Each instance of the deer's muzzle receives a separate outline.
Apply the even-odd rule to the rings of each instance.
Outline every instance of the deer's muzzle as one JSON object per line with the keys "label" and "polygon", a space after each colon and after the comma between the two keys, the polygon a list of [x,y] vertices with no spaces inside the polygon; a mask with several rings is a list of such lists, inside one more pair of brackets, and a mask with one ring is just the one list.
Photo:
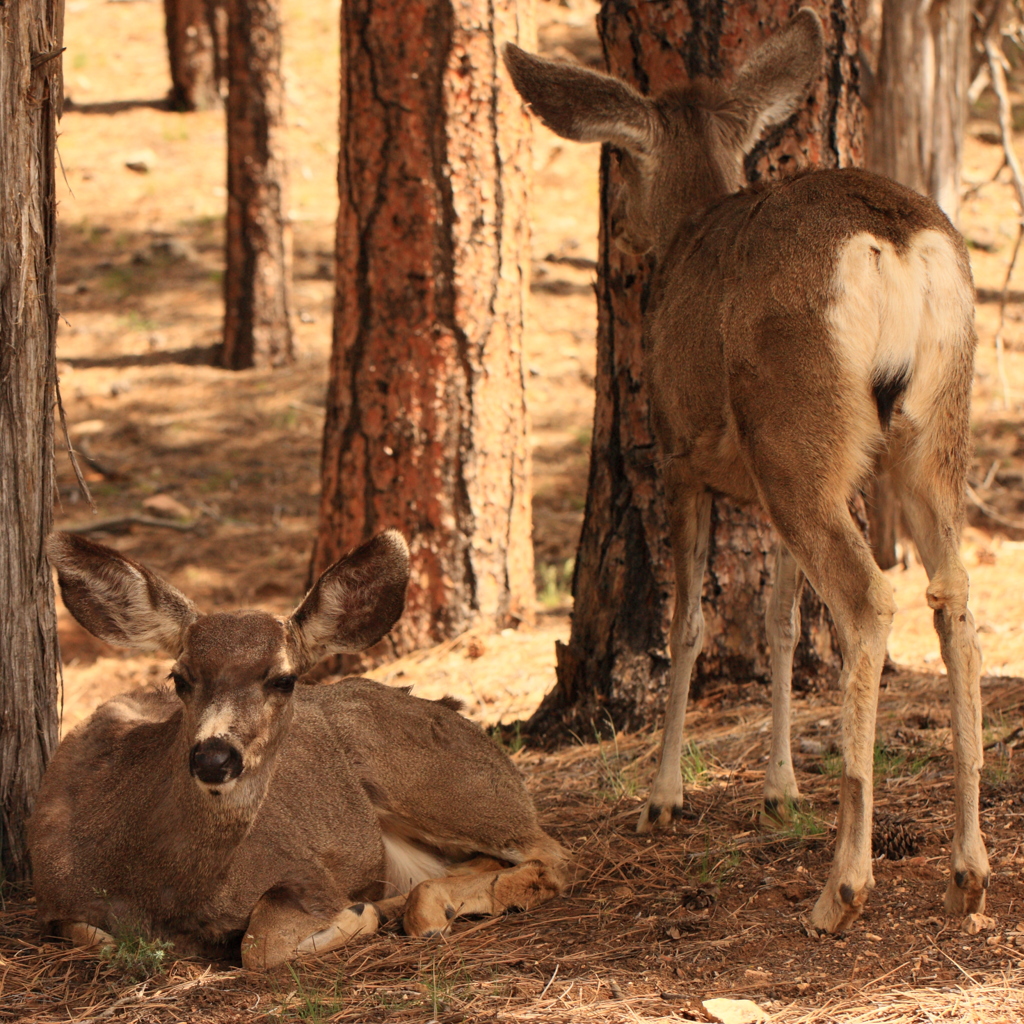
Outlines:
{"label": "deer's muzzle", "polygon": [[192,775],[204,783],[211,784],[223,783],[236,778],[241,774],[243,765],[241,753],[223,738],[213,737],[200,742],[193,747],[190,756],[190,770]]}

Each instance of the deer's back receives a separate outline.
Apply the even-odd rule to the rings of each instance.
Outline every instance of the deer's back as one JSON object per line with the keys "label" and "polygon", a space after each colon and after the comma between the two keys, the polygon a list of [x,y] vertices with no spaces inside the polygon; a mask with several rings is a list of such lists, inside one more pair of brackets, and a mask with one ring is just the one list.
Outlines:
{"label": "deer's back", "polygon": [[[935,292],[928,301],[969,308],[973,296],[968,258],[962,241],[935,203],[896,183],[858,169],[814,172],[725,197],[684,226],[656,272],[646,317],[647,365],[655,425],[663,451],[680,457],[696,481],[745,501],[756,498],[742,455],[741,435],[755,429],[757,417],[793,413],[795,431],[841,430],[844,416],[864,420],[874,375],[884,361],[913,363],[916,338],[886,337],[886,332],[901,316],[886,317],[889,306],[899,315],[913,292],[919,315],[924,293]],[[797,423],[801,408],[814,406],[825,418],[822,423]]]}

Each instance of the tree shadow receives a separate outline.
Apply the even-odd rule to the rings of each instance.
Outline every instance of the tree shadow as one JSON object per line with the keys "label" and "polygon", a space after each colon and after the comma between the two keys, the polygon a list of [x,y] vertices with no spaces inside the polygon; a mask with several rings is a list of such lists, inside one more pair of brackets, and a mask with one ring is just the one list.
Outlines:
{"label": "tree shadow", "polygon": [[77,103],[70,97],[65,97],[63,108],[65,112],[75,112],[87,114],[115,114],[139,108],[148,108],[167,111],[174,109],[167,99],[138,99],[85,103]]}
{"label": "tree shadow", "polygon": [[108,357],[61,357],[59,361],[77,369],[96,368],[123,368],[131,366],[154,366],[168,364],[191,365],[215,365],[221,346],[219,342],[209,345],[139,354],[126,354]]}

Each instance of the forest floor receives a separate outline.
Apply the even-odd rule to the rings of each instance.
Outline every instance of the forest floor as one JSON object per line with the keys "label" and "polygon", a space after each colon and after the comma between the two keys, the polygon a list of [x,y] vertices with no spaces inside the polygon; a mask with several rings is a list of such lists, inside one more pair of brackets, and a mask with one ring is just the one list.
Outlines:
{"label": "forest floor", "polygon": [[[795,696],[797,774],[810,808],[791,828],[767,833],[754,824],[770,721],[765,688],[741,679],[704,693],[689,716],[688,819],[656,838],[631,831],[652,771],[652,736],[629,736],[552,751],[515,750],[545,824],[576,856],[575,882],[566,896],[526,915],[459,925],[448,940],[423,942],[386,934],[332,955],[263,976],[191,960],[114,961],[38,941],[29,892],[6,886],[0,905],[0,1020],[55,1021],[563,1021],[710,1020],[700,1001],[720,996],[753,1000],[779,1022],[973,1020],[991,1023],[1024,1019],[1024,790],[1014,750],[997,742],[1021,724],[1024,668],[1024,528],[1024,475],[1024,293],[1015,286],[1007,310],[1005,375],[998,374],[993,343],[1016,218],[1012,189],[1002,177],[993,110],[983,99],[967,138],[962,228],[970,244],[979,293],[973,487],[989,511],[973,508],[964,546],[985,657],[986,742],[982,821],[993,858],[992,927],[970,936],[940,915],[951,826],[949,718],[922,568],[911,557],[890,573],[900,609],[889,650],[901,670],[883,679],[876,773],[878,810],[902,818],[920,842],[912,857],[875,861],[876,888],[864,919],[842,938],[810,938],[800,925],[825,877],[835,832],[839,695],[823,685]],[[223,115],[169,112],[161,5],[150,0],[67,0],[65,69],[68,104],[61,126],[59,371],[69,426],[102,519],[175,514],[166,527],[131,525],[98,537],[146,562],[210,610],[252,606],[283,613],[303,594],[315,522],[331,313],[338,70],[336,2],[285,0],[286,65],[298,359],[286,370],[229,373],[208,365],[220,332],[224,189]],[[538,615],[536,627],[460,639],[376,670],[378,678],[412,685],[420,696],[458,695],[481,724],[526,718],[554,682],[554,640],[568,638],[571,570],[585,499],[593,399],[595,316],[590,262],[597,256],[597,147],[566,144],[535,127],[533,281],[526,346],[528,401],[532,422]],[[112,694],[165,677],[167,660],[112,649],[86,635],[60,608],[65,732]],[[538,3],[541,46],[599,61],[590,0],[561,4]],[[65,458],[58,453],[61,526],[94,519]]]}

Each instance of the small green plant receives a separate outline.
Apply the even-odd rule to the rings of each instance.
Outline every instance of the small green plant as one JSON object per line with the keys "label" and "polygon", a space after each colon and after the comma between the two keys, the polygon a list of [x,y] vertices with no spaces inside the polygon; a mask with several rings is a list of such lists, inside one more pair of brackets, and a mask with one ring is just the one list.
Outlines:
{"label": "small green plant", "polygon": [[709,769],[709,764],[703,753],[694,741],[690,741],[683,749],[681,756],[681,768],[684,784],[693,785],[703,780]]}
{"label": "small green plant", "polygon": [[712,850],[709,843],[699,858],[695,856],[691,858],[691,867],[696,867],[696,877],[698,885],[703,887],[718,886],[724,883],[735,871],[742,859],[739,851],[734,850],[724,854]]}
{"label": "small green plant", "polygon": [[824,825],[811,810],[798,804],[792,804],[789,808],[788,818],[780,822],[777,832],[778,836],[784,840],[799,841],[820,836],[824,834],[826,830]]}
{"label": "small green plant", "polygon": [[548,608],[562,607],[570,602],[574,569],[574,558],[570,558],[561,563],[543,563],[537,566],[537,597],[541,604]]}
{"label": "small green plant", "polygon": [[159,939],[149,939],[131,930],[119,930],[115,935],[115,944],[103,948],[102,957],[113,968],[127,980],[139,982],[164,972],[167,955],[173,948],[173,944]]}
{"label": "small green plant", "polygon": [[822,756],[822,762],[821,766],[822,772],[826,777],[833,778],[837,778],[842,775],[843,765],[843,760],[842,756],[839,752],[830,750],[825,752]]}
{"label": "small green plant", "polygon": [[450,972],[445,970],[443,965],[439,965],[437,960],[433,959],[430,964],[429,971],[422,982],[426,991],[425,1001],[430,1008],[432,1018],[436,1020],[439,1014],[446,1013],[454,999],[460,999],[467,994],[473,980],[471,975],[461,966]]}
{"label": "small green plant", "polygon": [[600,761],[599,771],[602,783],[601,794],[608,802],[617,802],[625,797],[634,798],[638,791],[638,781],[633,772],[626,770],[625,764],[633,760],[620,752],[617,732],[610,718],[608,723],[611,734],[611,740],[614,752],[609,755],[596,723],[594,729]]}
{"label": "small green plant", "polygon": [[336,983],[330,991],[308,988],[304,983],[293,966],[288,966],[295,985],[295,997],[299,1002],[288,1007],[286,1019],[310,1022],[310,1024],[325,1024],[332,1017],[343,1009],[343,1004],[340,989],[340,984]]}
{"label": "small green plant", "polygon": [[526,747],[526,740],[521,731],[522,723],[518,720],[509,726],[503,726],[499,723],[494,725],[489,731],[490,736],[497,746],[511,756]]}
{"label": "small green plant", "polygon": [[882,743],[876,743],[874,751],[874,770],[875,776],[887,779],[897,777],[917,775],[923,770],[929,760],[927,756],[912,757],[906,750],[895,750]]}

